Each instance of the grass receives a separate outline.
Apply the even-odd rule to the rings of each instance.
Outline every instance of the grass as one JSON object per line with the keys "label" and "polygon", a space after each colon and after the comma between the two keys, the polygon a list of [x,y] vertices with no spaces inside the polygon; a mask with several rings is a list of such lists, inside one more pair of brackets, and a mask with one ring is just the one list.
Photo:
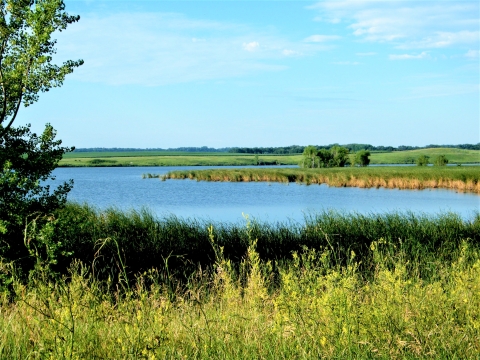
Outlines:
{"label": "grass", "polygon": [[425,149],[404,151],[385,153],[372,153],[371,159],[373,164],[406,164],[410,163],[414,164],[421,155],[429,156],[430,163],[433,163],[435,158],[440,155],[445,155],[449,162],[450,163],[458,164],[475,163],[480,163],[480,150],[469,150],[450,148],[432,148],[430,149]]}
{"label": "grass", "polygon": [[[59,166],[62,167],[102,166],[229,166],[250,165],[254,164],[254,155],[225,154],[218,155],[210,153],[211,154],[167,155],[158,155],[154,156],[150,155],[128,156],[101,156],[92,157],[82,153],[82,157],[66,157],[60,161]],[[260,155],[259,160],[261,165],[277,165],[298,164],[300,157],[297,155],[280,155],[276,156],[268,155]],[[75,155],[75,153],[68,155]]]}
{"label": "grass", "polygon": [[[227,165],[254,165],[254,155],[222,153],[198,153],[176,152],[141,151],[133,152],[75,152],[66,154],[60,162],[59,166],[185,166],[214,165],[218,166]],[[442,148],[416,150],[384,153],[371,153],[371,164],[406,164],[413,163],[421,155],[429,156],[432,162],[437,155],[445,155],[450,163],[480,163],[480,150],[470,150]],[[302,159],[302,155],[259,155],[260,164],[269,164],[298,165]],[[109,163],[102,162],[97,160],[108,160]]]}
{"label": "grass", "polygon": [[[365,188],[380,187],[406,189],[443,188],[461,191],[480,193],[480,168],[476,167],[369,167],[362,168],[353,167],[343,168],[311,169],[286,168],[276,169],[263,168],[259,169],[221,169],[174,171],[158,176],[163,179],[195,179],[201,181],[228,181],[237,182],[260,181],[289,183],[294,182],[309,184],[325,184],[338,187],[352,186]],[[144,177],[154,177],[147,173]]]}
{"label": "grass", "polygon": [[[95,264],[95,274],[104,280],[110,278],[115,279],[121,275],[119,265],[124,263],[131,281],[137,275],[154,268],[164,271],[168,268],[169,274],[183,281],[200,267],[205,270],[211,269],[215,261],[215,252],[211,245],[208,228],[213,224],[216,243],[223,248],[225,256],[237,267],[246,253],[251,236],[258,240],[256,249],[263,260],[272,262],[274,267],[292,259],[291,252],[300,252],[304,246],[316,250],[336,249],[333,260],[335,266],[345,265],[350,256],[350,252],[354,251],[365,269],[372,269],[369,246],[372,242],[382,238],[398,248],[404,249],[412,263],[422,262],[426,270],[429,263],[438,260],[451,261],[449,256],[463,239],[470,238],[474,246],[480,246],[480,213],[476,213],[470,221],[465,221],[454,214],[444,214],[437,217],[404,213],[373,214],[365,215],[353,213],[321,212],[306,218],[304,222],[268,223],[253,221],[247,233],[244,224],[228,223],[212,223],[196,219],[187,220],[174,217],[156,218],[148,211],[134,212],[124,212],[113,209],[97,211],[86,205],[70,204],[55,215],[55,225],[51,241],[55,244],[62,244],[62,249],[85,264]],[[64,274],[73,258],[61,256],[54,269]],[[23,266],[26,270],[30,266],[24,262]],[[23,245],[23,238],[19,238],[18,242]]]}
{"label": "grass", "polygon": [[[347,227],[354,233],[364,232],[376,240],[363,244],[366,250],[359,252],[349,249],[343,266],[334,260],[346,250],[338,247],[338,242],[326,240],[326,246],[303,248],[291,254],[290,261],[277,265],[262,257],[254,223],[240,229],[246,236],[246,248],[239,263],[230,259],[215,226],[206,229],[208,244],[215,254],[211,272],[199,267],[184,285],[168,286],[158,270],[152,269],[138,274],[131,287],[112,278],[103,281],[91,271],[97,265],[76,261],[63,278],[51,281],[40,272],[27,283],[13,282],[14,299],[0,298],[0,357],[12,359],[36,358],[167,359],[279,359],[324,358],[361,359],[370,358],[393,359],[432,358],[475,359],[480,351],[480,262],[478,230],[475,239],[461,240],[466,234],[458,227],[480,226],[479,216],[471,223],[461,221],[452,214],[433,218],[399,215],[369,216],[324,214],[312,220],[325,242],[326,237],[320,221],[339,220],[338,232]],[[417,249],[415,236],[438,239],[439,243],[431,248],[425,243]],[[387,237],[378,237],[379,233],[367,231],[377,228],[376,222],[389,219],[391,223],[383,228]],[[396,239],[395,228],[403,232],[403,242]],[[443,248],[442,242],[451,244]],[[434,256],[422,257],[421,253]]]}

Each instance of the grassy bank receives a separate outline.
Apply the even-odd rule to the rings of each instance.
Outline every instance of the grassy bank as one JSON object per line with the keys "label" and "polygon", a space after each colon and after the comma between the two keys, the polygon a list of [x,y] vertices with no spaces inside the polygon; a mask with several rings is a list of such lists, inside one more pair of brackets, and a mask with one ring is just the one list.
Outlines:
{"label": "grassy bank", "polygon": [[[310,169],[284,168],[280,169],[222,169],[173,171],[163,176],[157,176],[163,179],[195,179],[199,181],[224,181],[241,182],[258,181],[287,183],[292,182],[311,184],[328,184],[329,186],[344,187],[349,186],[366,188],[377,187],[408,189],[442,188],[467,192],[480,193],[480,168],[476,167],[372,167],[361,168],[346,167],[344,168]],[[146,174],[146,178],[153,175]]]}
{"label": "grassy bank", "polygon": [[[66,154],[60,162],[60,166],[73,166],[77,167],[86,166],[204,166],[242,165],[247,166],[256,164],[256,160],[254,155],[219,153],[197,153],[175,152],[145,151],[137,151],[133,152],[75,152]],[[383,153],[371,153],[371,164],[413,164],[420,155],[430,156],[431,163],[437,155],[445,155],[450,163],[480,163],[480,150],[469,150],[444,148],[418,150]],[[258,163],[269,165],[277,164],[284,165],[298,165],[302,159],[302,155],[258,155]]]}
{"label": "grassy bank", "polygon": [[[167,359],[172,358],[224,359],[359,358],[476,358],[480,350],[480,216],[466,222],[451,214],[429,217],[406,214],[369,215],[323,213],[309,219],[303,224],[208,225],[204,223],[156,220],[145,214],[126,214],[113,211],[98,213],[84,207],[71,206],[57,219],[64,218],[62,235],[68,238],[80,232],[84,238],[73,237],[70,244],[89,243],[96,262],[85,259],[74,264],[63,278],[50,281],[39,271],[25,284],[13,282],[14,299],[0,298],[0,357],[12,359],[37,358]],[[118,267],[125,272],[135,271],[130,257],[149,253],[148,244],[155,244],[157,255],[164,254],[163,259],[181,256],[185,269],[199,249],[195,241],[199,241],[203,251],[211,252],[210,267],[196,265],[186,282],[178,283],[168,268],[160,266],[157,270],[142,270],[132,281],[121,275],[103,280],[98,271],[101,267]],[[104,236],[115,239],[109,255],[109,244],[97,239]],[[298,252],[286,254],[287,250],[293,241]],[[239,259],[232,254],[232,248],[239,247]],[[283,261],[268,260],[279,256]],[[203,236],[192,237],[195,231]]]}

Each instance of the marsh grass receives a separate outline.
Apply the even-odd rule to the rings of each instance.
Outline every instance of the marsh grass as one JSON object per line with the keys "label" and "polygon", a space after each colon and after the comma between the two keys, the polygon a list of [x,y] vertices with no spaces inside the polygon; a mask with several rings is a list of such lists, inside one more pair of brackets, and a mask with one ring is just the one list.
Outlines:
{"label": "marsh grass", "polygon": [[312,169],[283,168],[279,169],[221,169],[173,171],[161,176],[156,176],[163,180],[170,179],[194,179],[200,181],[217,181],[248,182],[255,181],[288,183],[293,182],[308,184],[325,184],[336,187],[385,188],[412,189],[442,188],[465,192],[480,193],[480,168],[476,167],[385,167],[365,168],[348,167],[344,168]]}
{"label": "marsh grass", "polygon": [[360,269],[360,259],[351,251],[344,267],[331,262],[335,247],[319,251],[307,248],[293,253],[292,260],[278,268],[278,277],[274,276],[271,262],[264,261],[258,253],[252,226],[246,228],[249,243],[237,271],[216,240],[214,227],[207,229],[210,244],[216,255],[212,272],[197,270],[186,286],[177,288],[174,298],[154,269],[140,274],[130,288],[116,287],[112,280],[101,281],[92,275],[90,267],[78,262],[73,263],[67,275],[55,282],[38,275],[27,284],[15,283],[15,301],[7,301],[4,297],[0,305],[0,357],[11,359],[39,358],[72,359],[90,358],[113,359],[215,359],[380,358],[388,359],[439,358],[475,359],[480,351],[480,258],[478,250],[469,240],[458,242],[450,262],[435,261],[436,277],[426,280],[419,276],[425,263],[408,261],[409,255],[385,239],[379,239],[368,245],[372,260],[372,276],[365,276]]}
{"label": "marsh grass", "polygon": [[[445,213],[433,216],[410,213],[361,214],[326,211],[309,215],[301,222],[270,223],[251,220],[250,231],[246,231],[244,223],[214,223],[200,219],[185,219],[174,217],[156,218],[148,210],[127,212],[113,209],[98,211],[86,205],[70,204],[55,214],[57,224],[51,234],[53,243],[62,243],[64,253],[73,253],[73,257],[85,264],[94,264],[95,275],[104,280],[108,278],[117,279],[124,263],[129,279],[152,268],[163,271],[168,267],[169,275],[185,281],[200,267],[208,272],[215,262],[216,256],[210,242],[209,227],[213,225],[216,242],[222,247],[226,258],[230,259],[234,267],[238,267],[248,248],[249,236],[258,239],[256,249],[263,261],[271,261],[274,272],[283,262],[292,260],[292,252],[300,252],[304,246],[319,251],[335,248],[331,260],[334,265],[345,265],[353,250],[363,269],[373,269],[369,247],[372,242],[383,238],[410,257],[405,261],[425,263],[424,270],[428,269],[431,261],[449,261],[460,240],[470,238],[474,246],[480,246],[480,213],[472,213],[471,219],[464,220],[454,213]],[[53,269],[60,273],[65,273],[71,261],[71,257],[59,257]],[[432,269],[425,277],[436,272]]]}

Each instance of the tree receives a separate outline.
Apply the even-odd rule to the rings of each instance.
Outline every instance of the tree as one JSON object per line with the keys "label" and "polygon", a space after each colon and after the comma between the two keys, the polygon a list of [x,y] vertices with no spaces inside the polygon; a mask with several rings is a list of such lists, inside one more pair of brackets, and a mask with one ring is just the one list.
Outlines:
{"label": "tree", "polygon": [[429,157],[425,155],[421,155],[416,161],[417,166],[427,166],[429,163]]}
{"label": "tree", "polygon": [[370,157],[370,151],[366,150],[359,150],[355,155],[355,164],[356,164],[363,167],[368,166],[370,162],[369,155]]}
{"label": "tree", "polygon": [[317,157],[317,151],[318,151],[316,147],[312,145],[310,145],[305,148],[303,152],[304,158],[303,167],[312,168],[316,167],[315,166],[315,161]]}
{"label": "tree", "polygon": [[347,148],[339,146],[334,146],[330,149],[330,153],[332,154],[332,166],[339,167],[344,167],[348,160],[348,155],[349,151]]}
{"label": "tree", "polygon": [[0,178],[0,221],[3,228],[3,242],[0,238],[0,253],[9,258],[14,258],[22,251],[18,249],[20,244],[14,240],[21,236],[27,217],[46,214],[65,204],[67,194],[73,186],[73,181],[64,183],[51,191],[49,184],[44,183],[49,179],[53,179],[51,173],[57,166],[64,153],[73,150],[73,148],[61,147],[61,140],[55,140],[56,132],[51,125],[47,124],[44,131],[40,136],[31,132],[29,126],[15,128],[11,126],[0,140],[0,162],[3,166]]}
{"label": "tree", "polygon": [[323,149],[322,149],[318,151],[317,155],[319,159],[319,167],[328,167],[332,164],[333,160],[333,158],[332,154],[329,150]]}
{"label": "tree", "polygon": [[79,20],[79,16],[71,16],[66,13],[63,1],[59,0],[0,0],[0,255],[15,252],[23,242],[18,241],[30,218],[34,216],[46,218],[46,214],[65,204],[67,192],[72,188],[72,182],[65,183],[52,190],[44,181],[52,177],[51,173],[64,153],[74,148],[60,147],[61,141],[55,140],[56,132],[48,123],[44,132],[39,136],[31,132],[29,126],[16,128],[12,126],[22,105],[26,107],[38,101],[40,93],[62,85],[66,75],[82,64],[82,60],[65,62],[61,65],[52,64],[52,56],[56,51],[55,46],[56,40],[52,38],[52,34],[66,29],[68,25]]}
{"label": "tree", "polygon": [[448,163],[448,159],[444,156],[446,155],[440,155],[435,158],[434,163],[435,166],[446,166]]}
{"label": "tree", "polygon": [[66,75],[73,72],[74,68],[83,64],[83,60],[73,61],[69,60],[59,66],[52,63],[52,56],[56,51],[55,47],[56,41],[50,37],[54,32],[65,30],[68,25],[79,20],[79,16],[70,16],[64,11],[65,6],[62,0],[0,0],[0,138],[4,136],[13,123],[22,104],[26,107],[37,101],[41,92],[47,92],[53,87],[61,86]]}

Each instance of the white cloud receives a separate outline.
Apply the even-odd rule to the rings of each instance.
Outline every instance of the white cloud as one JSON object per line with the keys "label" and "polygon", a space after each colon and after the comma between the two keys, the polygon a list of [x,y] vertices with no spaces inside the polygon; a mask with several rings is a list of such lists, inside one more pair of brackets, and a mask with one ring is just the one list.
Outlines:
{"label": "white cloud", "polygon": [[465,57],[470,58],[478,58],[479,56],[480,51],[478,50],[469,50],[465,55]]}
{"label": "white cloud", "polygon": [[297,56],[302,54],[297,51],[292,50],[288,49],[284,49],[282,52],[283,55],[288,56]]}
{"label": "white cloud", "polygon": [[337,40],[341,38],[340,36],[330,35],[313,35],[304,39],[304,42],[323,42]]}
{"label": "white cloud", "polygon": [[427,52],[423,52],[421,53],[416,55],[406,54],[396,55],[398,54],[389,55],[389,59],[392,60],[402,60],[419,59],[423,59],[428,57],[429,56]]}
{"label": "white cloud", "polygon": [[268,30],[252,28],[244,25],[191,19],[179,14],[159,13],[118,13],[101,17],[94,14],[83,15],[81,21],[71,25],[67,31],[58,34],[58,50],[56,61],[81,58],[85,60],[85,64],[74,72],[70,78],[80,81],[105,83],[115,85],[134,84],[150,86],[196,81],[224,79],[243,76],[259,72],[285,70],[286,66],[276,62],[287,55],[308,56],[324,49],[320,45],[290,40]]}
{"label": "white cloud", "polygon": [[352,33],[360,39],[372,42],[389,42],[400,48],[436,48],[457,46],[463,44],[474,44],[479,42],[478,15],[480,8],[479,3],[475,1],[373,1],[350,0],[344,1],[336,1],[326,0],[309,7],[320,13],[318,20],[329,22],[333,19],[337,22],[341,21],[347,24]]}
{"label": "white cloud", "polygon": [[243,46],[244,50],[251,52],[254,51],[259,48],[260,44],[258,42],[254,41],[253,42],[245,43],[243,43]]}

